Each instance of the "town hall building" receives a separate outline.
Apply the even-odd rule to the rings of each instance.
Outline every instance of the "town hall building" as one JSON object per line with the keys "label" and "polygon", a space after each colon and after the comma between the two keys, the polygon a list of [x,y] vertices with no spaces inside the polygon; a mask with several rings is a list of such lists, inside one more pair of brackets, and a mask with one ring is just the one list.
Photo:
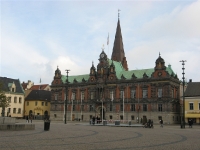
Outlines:
{"label": "town hall building", "polygon": [[[66,73],[61,73],[58,67],[55,72],[51,86],[51,120],[64,120],[65,110],[66,112],[66,120],[69,121],[78,120],[89,121],[93,116],[98,117],[102,120],[106,120],[110,121],[119,120],[125,122],[131,121],[134,123],[144,123],[151,118],[157,124],[161,118],[165,123],[169,124],[180,123],[180,104],[179,100],[180,94],[180,82],[170,65],[166,66],[164,60],[161,56],[160,53],[155,61],[155,65],[152,61],[152,68],[137,70],[131,70],[128,68],[128,64],[123,46],[123,41],[119,17],[118,20],[113,49],[111,58],[108,57],[103,48],[99,56],[99,62],[97,66],[92,63],[91,68],[88,68],[88,74],[72,76],[66,76]],[[65,101],[66,103],[66,111],[65,108]]]}

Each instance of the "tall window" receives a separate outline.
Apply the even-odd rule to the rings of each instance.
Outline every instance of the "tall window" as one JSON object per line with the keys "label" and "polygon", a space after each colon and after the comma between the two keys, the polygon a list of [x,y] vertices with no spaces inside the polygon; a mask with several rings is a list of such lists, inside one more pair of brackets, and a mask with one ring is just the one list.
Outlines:
{"label": "tall window", "polygon": [[41,102],[41,105],[44,106],[44,102]]}
{"label": "tall window", "polygon": [[162,112],[162,104],[158,104],[158,111]]}
{"label": "tall window", "polygon": [[84,105],[81,106],[82,110],[83,112],[84,110]]}
{"label": "tall window", "polygon": [[93,106],[91,104],[89,107],[89,111],[93,111]]}
{"label": "tall window", "polygon": [[91,100],[95,99],[94,98],[94,92],[91,92]]}
{"label": "tall window", "polygon": [[120,93],[120,98],[123,99],[124,97],[124,90],[121,90]]}
{"label": "tall window", "polygon": [[174,90],[172,88],[172,98],[174,98]]}
{"label": "tall window", "polygon": [[199,111],[200,109],[200,102],[199,104]]}
{"label": "tall window", "polygon": [[114,94],[113,93],[115,92],[111,91],[110,92],[110,99],[113,100],[114,98]]}
{"label": "tall window", "polygon": [[161,98],[162,96],[162,88],[159,88],[158,91],[158,98]]}
{"label": "tall window", "polygon": [[120,107],[120,111],[123,111],[123,104],[121,104]]}
{"label": "tall window", "polygon": [[11,109],[12,108],[8,108],[8,113],[10,113]]}
{"label": "tall window", "polygon": [[55,100],[58,100],[58,94],[55,94]]}
{"label": "tall window", "polygon": [[132,115],[131,118],[131,120],[134,120],[134,115]]}
{"label": "tall window", "polygon": [[110,111],[114,110],[113,109],[113,105],[111,103],[110,105]]}
{"label": "tall window", "polygon": [[18,114],[21,114],[21,108],[18,108]]}
{"label": "tall window", "polygon": [[143,89],[143,98],[147,98],[148,94],[148,93],[147,89]]}
{"label": "tall window", "polygon": [[14,97],[14,103],[17,103],[17,97]]}
{"label": "tall window", "polygon": [[48,106],[48,102],[45,102],[45,106]]}
{"label": "tall window", "polygon": [[143,104],[143,111],[147,111],[147,104]]}
{"label": "tall window", "polygon": [[29,102],[25,103],[28,105],[26,106],[29,106]]}
{"label": "tall window", "polygon": [[136,91],[132,89],[131,90],[131,98],[135,98]]}
{"label": "tall window", "polygon": [[189,106],[190,110],[193,110],[193,103],[189,103]]}
{"label": "tall window", "polygon": [[35,106],[37,106],[37,100],[35,103]]}
{"label": "tall window", "polygon": [[76,98],[76,93],[74,91],[72,94],[71,100],[75,100]]}
{"label": "tall window", "polygon": [[23,98],[19,97],[19,103],[22,103],[22,99]]}
{"label": "tall window", "polygon": [[85,98],[84,92],[82,90],[81,95],[81,100],[84,100]]}
{"label": "tall window", "polygon": [[135,111],[135,104],[131,104],[131,111]]}
{"label": "tall window", "polygon": [[16,108],[13,108],[13,113],[16,113]]}
{"label": "tall window", "polygon": [[73,111],[75,111],[75,105],[73,105]]}

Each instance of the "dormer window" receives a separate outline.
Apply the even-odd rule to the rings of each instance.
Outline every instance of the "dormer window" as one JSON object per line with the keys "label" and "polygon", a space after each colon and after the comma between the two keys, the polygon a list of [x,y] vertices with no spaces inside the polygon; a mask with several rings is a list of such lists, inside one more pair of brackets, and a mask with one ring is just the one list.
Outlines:
{"label": "dormer window", "polygon": [[15,90],[16,89],[12,88],[12,92],[15,92]]}

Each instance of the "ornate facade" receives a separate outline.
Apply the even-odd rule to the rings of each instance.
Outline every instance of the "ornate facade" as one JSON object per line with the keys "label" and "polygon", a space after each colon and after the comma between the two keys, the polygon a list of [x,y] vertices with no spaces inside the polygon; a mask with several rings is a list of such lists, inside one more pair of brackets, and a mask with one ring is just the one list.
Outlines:
{"label": "ornate facade", "polygon": [[57,67],[51,86],[52,90],[51,105],[51,119],[59,120],[63,120],[65,111],[64,104],[66,97],[66,85],[67,87],[67,115],[67,120],[78,120],[89,121],[93,116],[97,116],[103,119],[111,121],[115,120],[130,121],[134,123],[141,122],[145,123],[149,119],[153,119],[154,123],[158,123],[160,119],[163,119],[164,123],[179,123],[180,119],[180,108],[179,99],[180,91],[179,87],[180,83],[179,80],[172,70],[171,65],[165,66],[165,62],[163,58],[161,58],[160,53],[156,60],[154,68],[138,70],[129,70],[124,50],[120,24],[119,18],[118,20],[115,38],[111,59],[109,59],[103,49],[99,56],[99,64],[95,67],[93,63],[90,69],[89,74],[73,76],[69,76],[67,81],[66,75],[62,75],[60,70]]}

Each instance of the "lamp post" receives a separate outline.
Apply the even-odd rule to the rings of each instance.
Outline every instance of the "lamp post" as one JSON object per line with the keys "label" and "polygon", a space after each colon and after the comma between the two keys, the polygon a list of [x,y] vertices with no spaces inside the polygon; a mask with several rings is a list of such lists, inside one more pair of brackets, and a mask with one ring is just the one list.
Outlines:
{"label": "lamp post", "polygon": [[183,82],[183,117],[181,123],[181,128],[185,128],[185,100],[184,93],[185,79],[184,75],[185,73],[184,72],[185,68],[184,67],[186,60],[182,60],[179,62],[183,62],[182,63],[183,68],[182,66],[183,74],[182,72],[183,78],[182,76]]}
{"label": "lamp post", "polygon": [[139,101],[139,83],[138,86],[138,124],[139,122],[139,108],[140,110]]}
{"label": "lamp post", "polygon": [[71,120],[72,122],[72,118],[73,106],[73,100],[72,98],[72,102],[71,111]]}
{"label": "lamp post", "polygon": [[82,91],[81,93],[81,122],[82,120]]}
{"label": "lamp post", "polygon": [[124,90],[123,92],[123,124],[124,122]]}
{"label": "lamp post", "polygon": [[68,74],[70,70],[65,70],[67,74],[66,78],[67,76],[66,83],[66,88],[65,86],[66,90],[66,97],[64,102],[65,108],[64,106],[65,110],[64,108],[65,112],[65,116],[64,114],[65,118],[65,122],[63,123],[67,124],[66,118],[67,114],[67,104],[68,90]]}

